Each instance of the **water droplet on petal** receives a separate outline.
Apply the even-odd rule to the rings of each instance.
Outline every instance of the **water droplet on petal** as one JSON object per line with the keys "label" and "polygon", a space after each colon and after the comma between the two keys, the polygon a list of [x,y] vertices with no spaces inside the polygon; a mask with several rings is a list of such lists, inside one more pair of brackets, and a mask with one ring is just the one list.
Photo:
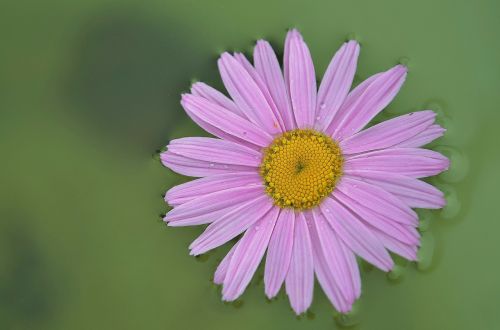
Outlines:
{"label": "water droplet on petal", "polygon": [[321,103],[320,105],[320,109],[325,109],[326,108],[326,104],[325,103]]}
{"label": "water droplet on petal", "polygon": [[214,167],[216,165],[214,163],[210,163],[209,165],[210,167]]}

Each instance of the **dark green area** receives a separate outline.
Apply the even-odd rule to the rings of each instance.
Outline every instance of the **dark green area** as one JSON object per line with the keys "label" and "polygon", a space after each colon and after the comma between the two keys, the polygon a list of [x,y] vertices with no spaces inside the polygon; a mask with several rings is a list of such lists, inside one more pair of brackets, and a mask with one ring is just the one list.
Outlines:
{"label": "dark green area", "polygon": [[[491,0],[351,1],[120,1],[112,0],[46,1],[5,1],[0,2],[0,329],[327,329],[352,325],[359,329],[498,329],[500,325],[497,309],[500,293],[498,189],[500,161],[498,142],[500,67],[498,60],[500,52],[500,2]],[[432,147],[452,157],[452,170],[431,180],[445,192],[450,205],[440,212],[421,211],[423,245],[418,266],[398,259],[398,268],[386,275],[362,262],[363,294],[352,315],[337,315],[319,288],[310,311],[300,319],[294,316],[283,293],[273,301],[265,300],[261,270],[238,302],[227,304],[221,302],[219,290],[211,281],[212,274],[228,246],[198,258],[189,257],[187,247],[203,228],[165,228],[158,215],[167,211],[160,194],[185,179],[161,167],[152,154],[172,138],[205,134],[189,120],[179,105],[180,96],[195,78],[221,88],[215,60],[222,49],[250,52],[256,39],[268,38],[281,54],[286,28],[299,27],[310,46],[320,77],[334,52],[347,37],[356,37],[362,44],[357,81],[400,62],[408,64],[411,73],[400,94],[379,119],[425,108],[435,109],[449,133]]]}

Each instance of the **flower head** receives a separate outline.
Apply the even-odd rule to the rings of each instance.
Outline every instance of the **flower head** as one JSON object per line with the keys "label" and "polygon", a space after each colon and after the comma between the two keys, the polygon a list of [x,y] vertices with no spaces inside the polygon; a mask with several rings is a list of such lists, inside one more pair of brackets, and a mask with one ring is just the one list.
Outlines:
{"label": "flower head", "polygon": [[412,208],[441,208],[445,203],[442,193],[431,185],[418,179],[438,174],[448,168],[449,160],[438,153],[421,147],[444,134],[444,129],[434,123],[435,113],[428,110],[407,114],[364,129],[367,124],[392,101],[405,80],[407,68],[399,65],[369,78],[350,91],[356,68],[360,47],[356,41],[345,42],[331,61],[317,90],[313,63],[307,46],[298,31],[291,29],[286,38],[282,73],[278,60],[269,43],[260,39],[255,47],[253,65],[241,54],[222,53],[218,63],[222,79],[231,99],[203,83],[194,83],[190,94],[183,95],[181,103],[192,120],[217,138],[196,137],[173,140],[160,158],[165,166],[181,174],[200,178],[172,188],[167,193],[165,199],[174,208],[163,218],[171,226],[210,225],[190,246],[191,254],[198,255],[224,244],[239,235],[243,234],[217,268],[213,281],[223,286],[223,300],[236,300],[245,289],[262,259],[266,253],[264,281],[266,295],[272,299],[284,284],[292,307],[297,314],[305,312],[312,302],[314,275],[334,307],[341,312],[349,312],[362,291],[356,255],[384,271],[390,271],[394,265],[388,250],[410,260],[416,260],[420,240],[417,215]]}

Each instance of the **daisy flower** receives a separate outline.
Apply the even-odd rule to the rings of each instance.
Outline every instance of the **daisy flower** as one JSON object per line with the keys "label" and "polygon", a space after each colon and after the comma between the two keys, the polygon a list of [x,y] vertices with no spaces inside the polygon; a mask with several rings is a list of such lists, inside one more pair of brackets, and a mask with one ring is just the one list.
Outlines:
{"label": "daisy flower", "polygon": [[343,314],[349,312],[361,293],[360,275],[357,262],[357,256],[386,272],[395,267],[389,251],[410,260],[416,260],[420,240],[417,215],[413,208],[442,208],[445,203],[443,193],[419,178],[433,176],[447,169],[449,160],[439,153],[421,147],[442,135],[445,129],[434,123],[436,114],[429,110],[406,114],[367,128],[367,124],[393,100],[405,80],[407,67],[399,65],[370,77],[350,91],[361,46],[353,39],[343,44],[331,61],[318,88],[313,62],[308,48],[298,30],[290,30],[287,35],[284,48],[283,71],[273,50],[268,42],[259,39],[254,49],[253,64],[241,53],[223,53],[217,62],[224,85],[231,98],[201,82],[195,83],[189,94],[182,95],[181,104],[191,119],[216,138],[191,137],[172,140],[161,156],[162,164],[180,174],[199,178],[172,188],[166,194],[165,199],[173,208],[163,219],[171,226],[188,226],[209,224],[201,235],[189,246],[191,255],[200,255],[242,235],[218,266],[213,281],[222,285],[223,300],[230,301],[237,299],[244,291],[265,254],[264,284],[267,297],[275,297],[283,284],[293,309],[298,314],[305,312],[312,302],[315,277],[334,307]]}

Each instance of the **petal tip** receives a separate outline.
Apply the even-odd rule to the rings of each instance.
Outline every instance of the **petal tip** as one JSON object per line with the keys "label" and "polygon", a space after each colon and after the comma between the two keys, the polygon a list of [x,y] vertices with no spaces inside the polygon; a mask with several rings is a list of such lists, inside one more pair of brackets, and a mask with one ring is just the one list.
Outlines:
{"label": "petal tip", "polygon": [[269,42],[267,40],[263,39],[258,39],[256,42],[256,46],[259,47],[265,47],[269,45]]}
{"label": "petal tip", "polygon": [[170,152],[169,154],[168,150],[161,153],[160,154],[160,160],[163,166],[170,168],[169,165],[169,158]]}
{"label": "petal tip", "polygon": [[267,298],[267,299],[271,300],[271,299],[275,298],[279,291],[280,290],[271,290],[270,288],[266,287],[265,290],[265,294]]}
{"label": "petal tip", "polygon": [[345,45],[352,47],[360,48],[358,47],[360,47],[360,43],[357,39],[351,38],[350,38],[346,40]]}
{"label": "petal tip", "polygon": [[229,61],[233,60],[233,57],[229,52],[225,51],[221,54],[220,53],[219,59],[217,61],[218,65],[224,65]]}
{"label": "petal tip", "polygon": [[188,93],[182,93],[181,96],[181,102],[180,100],[181,105],[185,105],[191,98],[192,94]]}
{"label": "petal tip", "polygon": [[295,306],[293,305],[291,306],[293,311],[294,311],[297,316],[299,316],[307,311],[307,308],[304,306]]}
{"label": "petal tip", "polygon": [[387,269],[383,269],[387,272],[392,271],[394,269],[395,265],[395,264],[391,258],[390,262],[386,262],[388,263],[385,265]]}
{"label": "petal tip", "polygon": [[288,30],[287,37],[292,38],[297,38],[302,39],[302,36],[298,29],[294,27],[295,28],[291,28]]}
{"label": "petal tip", "polygon": [[[225,301],[229,302],[234,301],[239,298],[239,296],[242,294],[233,289],[228,288],[227,284],[228,283],[223,283],[222,294],[222,300]],[[226,277],[224,282],[227,280],[227,275]]]}
{"label": "petal tip", "polygon": [[441,196],[436,202],[437,207],[440,209],[444,208],[446,206],[447,202],[444,196]]}
{"label": "petal tip", "polygon": [[206,85],[206,84],[202,82],[197,80],[193,80],[190,88],[191,92],[191,93],[195,93],[197,91],[205,87]]}
{"label": "petal tip", "polygon": [[405,64],[401,64],[401,63],[397,65],[396,64],[395,69],[397,72],[398,73],[402,75],[406,75],[408,71],[408,66]]}
{"label": "petal tip", "polygon": [[417,262],[418,260],[418,255],[417,251],[413,251],[412,250],[411,255],[407,256],[409,257],[408,260],[413,262]]}

